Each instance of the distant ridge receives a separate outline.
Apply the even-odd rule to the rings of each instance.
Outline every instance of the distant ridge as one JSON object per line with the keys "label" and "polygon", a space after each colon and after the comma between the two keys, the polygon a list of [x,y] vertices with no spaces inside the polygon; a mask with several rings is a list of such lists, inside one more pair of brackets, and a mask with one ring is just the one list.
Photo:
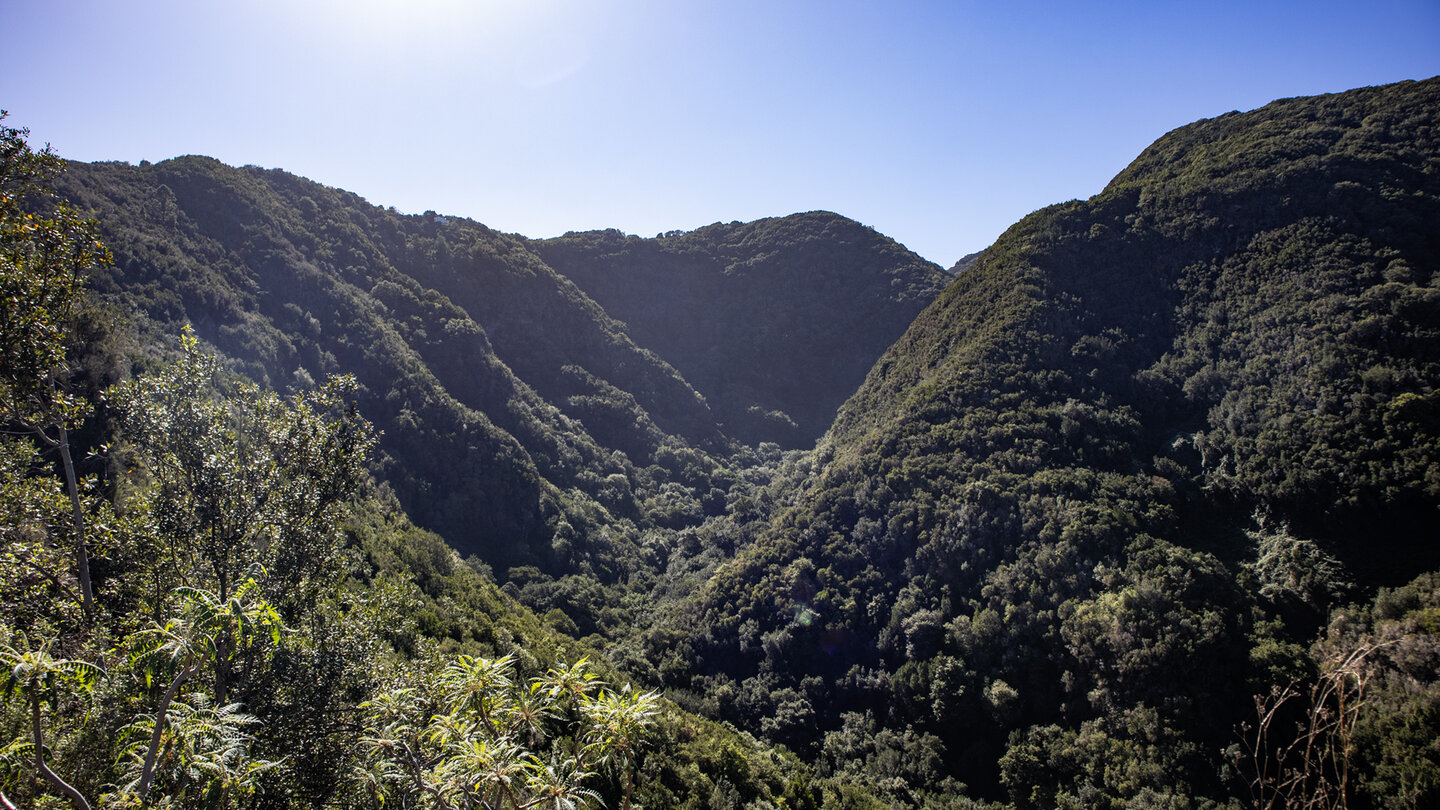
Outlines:
{"label": "distant ridge", "polygon": [[773,441],[787,448],[810,447],[829,426],[839,405],[856,389],[875,360],[949,281],[940,269],[873,230],[834,213],[818,211],[746,223],[716,224],[688,232],[646,239],[608,231],[577,233],[535,243],[538,254],[628,326],[630,336],[671,363],[702,393],[729,434],[748,444]]}
{"label": "distant ridge", "polygon": [[[872,362],[939,290],[940,272],[869,229],[829,213],[710,228],[672,239],[639,242],[642,252],[695,269],[697,284],[714,283],[713,294],[673,300],[668,312],[656,289],[633,287],[633,299],[605,297],[609,312],[546,261],[559,258],[590,286],[607,272],[614,256],[597,257],[595,269],[574,261],[583,244],[607,245],[612,236],[599,234],[540,243],[498,233],[473,221],[428,213],[406,217],[284,171],[229,167],[209,158],[192,156],[137,167],[121,163],[70,164],[61,191],[98,219],[117,262],[97,283],[100,292],[135,314],[151,340],[165,340],[187,322],[245,373],[280,390],[346,371],[360,377],[362,410],[383,430],[381,471],[416,522],[501,569],[532,564],[557,574],[585,570],[609,581],[639,566],[639,551],[576,544],[614,520],[629,521],[615,542],[631,546],[648,527],[682,528],[724,510],[726,485],[716,461],[750,443],[812,444]],[[669,361],[673,359],[707,385],[703,397]],[[631,340],[636,331],[667,338],[646,349]],[[735,328],[719,328],[716,315],[736,318]]]}

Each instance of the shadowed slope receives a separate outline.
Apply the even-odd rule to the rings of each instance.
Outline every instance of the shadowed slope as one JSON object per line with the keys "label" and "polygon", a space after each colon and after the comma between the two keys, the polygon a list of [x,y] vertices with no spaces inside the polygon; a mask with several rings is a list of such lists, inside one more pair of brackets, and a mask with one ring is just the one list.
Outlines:
{"label": "shadowed slope", "polygon": [[729,434],[749,444],[772,440],[787,448],[808,447],[829,427],[840,404],[858,387],[871,365],[950,279],[937,267],[869,228],[830,212],[813,212],[746,223],[718,224],[648,240],[611,231],[578,233],[536,243],[539,253],[627,325],[633,338],[671,363],[704,395]]}

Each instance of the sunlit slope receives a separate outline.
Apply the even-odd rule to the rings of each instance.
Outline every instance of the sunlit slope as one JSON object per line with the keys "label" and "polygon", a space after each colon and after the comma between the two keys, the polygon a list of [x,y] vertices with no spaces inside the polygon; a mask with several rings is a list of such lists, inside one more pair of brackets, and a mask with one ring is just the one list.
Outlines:
{"label": "sunlit slope", "polygon": [[[383,431],[383,474],[411,515],[466,553],[474,552],[498,566],[530,562],[560,571],[591,566],[623,570],[626,551],[607,549],[605,561],[594,562],[585,550],[553,548],[556,526],[565,521],[590,528],[610,510],[634,513],[648,485],[636,470],[652,464],[662,447],[722,449],[727,446],[702,398],[671,368],[630,341],[619,324],[536,257],[523,242],[467,220],[398,215],[344,192],[278,171],[229,167],[207,158],[187,157],[152,165],[72,164],[63,179],[65,193],[98,219],[117,260],[107,276],[97,281],[101,293],[137,315],[152,339],[191,321],[200,336],[236,361],[238,369],[281,390],[337,373],[354,373],[362,383],[360,407]],[[618,476],[630,485],[617,488],[609,477]]]}
{"label": "sunlit slope", "polygon": [[1283,667],[1259,638],[1272,632],[1305,642],[1351,585],[1398,584],[1440,563],[1434,530],[1440,510],[1440,80],[1280,102],[1184,127],[1161,138],[1097,196],[1040,210],[1014,226],[955,280],[875,366],[822,443],[815,472],[787,495],[797,503],[696,598],[688,615],[656,637],[656,656],[675,667],[674,685],[716,696],[721,711],[879,785],[888,772],[920,785],[953,776],[983,795],[1003,796],[1031,781],[1101,780],[1082,763],[1101,754],[1131,790],[1223,795],[1221,750]]}

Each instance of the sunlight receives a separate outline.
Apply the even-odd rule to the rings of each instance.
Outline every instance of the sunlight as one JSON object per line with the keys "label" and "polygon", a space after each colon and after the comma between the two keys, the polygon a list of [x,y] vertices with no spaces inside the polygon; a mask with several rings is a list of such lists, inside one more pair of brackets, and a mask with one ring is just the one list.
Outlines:
{"label": "sunlight", "polygon": [[330,21],[338,23],[357,35],[382,35],[387,37],[452,36],[458,33],[474,33],[474,29],[488,30],[503,29],[528,16],[535,4],[511,0],[324,0],[313,5],[322,8]]}
{"label": "sunlight", "polygon": [[470,72],[532,88],[552,84],[574,74],[586,64],[592,51],[594,7],[565,0],[317,0],[311,3],[275,5],[276,15],[286,19],[319,46],[328,47],[344,58],[373,60],[400,69],[440,69]]}

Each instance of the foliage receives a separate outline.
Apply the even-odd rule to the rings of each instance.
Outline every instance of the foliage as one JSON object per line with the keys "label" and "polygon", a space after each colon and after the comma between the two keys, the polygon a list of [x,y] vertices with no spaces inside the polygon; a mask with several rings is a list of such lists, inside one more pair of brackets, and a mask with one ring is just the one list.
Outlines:
{"label": "foliage", "polygon": [[[141,715],[122,731],[122,739],[137,740],[123,749],[121,757],[130,764],[122,777],[126,781],[124,792],[116,799],[123,801],[134,795],[148,774],[160,773],[161,792],[170,802],[216,804],[226,796],[253,791],[257,772],[276,764],[250,759],[248,749],[253,739],[242,730],[256,722],[255,718],[239,712],[239,703],[215,708],[206,694],[198,693],[168,705],[166,714],[157,721],[157,716]],[[152,761],[151,749],[158,753]]]}
{"label": "foliage", "polygon": [[138,742],[127,747],[122,756],[132,762],[133,777],[122,790],[145,802],[158,770],[169,775],[166,794],[183,798],[190,790],[200,793],[213,803],[232,791],[252,789],[254,765],[248,762],[247,739],[238,729],[254,720],[238,712],[238,703],[212,710],[209,697],[204,692],[179,701],[180,690],[208,664],[214,667],[216,702],[223,703],[229,684],[224,676],[231,661],[254,643],[260,629],[268,629],[271,642],[279,644],[282,622],[272,606],[254,597],[255,581],[245,580],[228,600],[208,591],[180,585],[171,594],[181,605],[179,615],[130,635],[130,667],[143,672],[146,686],[151,686],[154,676],[161,673],[168,682],[153,715],[141,716],[124,729],[132,734],[150,731],[147,747]]}
{"label": "foliage", "polygon": [[1440,798],[1440,753],[1433,750],[1434,717],[1440,702],[1440,617],[1436,574],[1430,572],[1401,588],[1382,590],[1372,605],[1338,614],[1311,652],[1318,667],[1312,680],[1274,685],[1268,693],[1255,696],[1255,719],[1246,724],[1244,738],[1236,753],[1256,807],[1423,807]]}
{"label": "foliage", "polygon": [[787,448],[808,448],[828,429],[836,410],[861,383],[872,364],[949,280],[941,270],[867,227],[829,212],[811,212],[747,223],[719,223],[685,233],[668,233],[649,240],[612,230],[578,233],[534,243],[538,254],[626,325],[634,340],[667,360],[701,393],[728,434],[750,445],[772,440]]}
{"label": "foliage", "polygon": [[[801,765],[755,746],[735,748],[733,730],[696,718],[629,686],[598,693],[583,667],[557,663],[574,641],[563,639],[499,590],[480,561],[463,562],[439,537],[411,525],[386,489],[375,489],[364,479],[364,459],[374,433],[348,400],[356,389],[344,379],[281,396],[223,372],[187,328],[173,363],[144,362],[149,372],[106,393],[105,422],[120,433],[105,447],[109,478],[92,489],[107,551],[95,623],[74,622],[54,597],[70,590],[66,560],[56,559],[49,539],[65,503],[59,485],[23,442],[5,442],[0,487],[4,494],[4,639],[17,701],[0,704],[0,728],[11,743],[0,758],[5,802],[44,803],[47,783],[84,808],[96,797],[104,806],[349,806],[351,768],[363,763],[362,705],[388,693],[383,673],[420,672],[417,655],[450,678],[483,651],[504,656],[528,673],[550,671],[549,690],[523,693],[515,710],[537,731],[551,721],[563,723],[588,759],[533,760],[523,788],[547,807],[601,796],[610,807],[640,801],[684,807],[713,792],[711,749],[728,745],[751,778],[732,774],[739,789],[763,802],[803,783]],[[645,727],[662,723],[663,759],[649,764],[638,741]],[[455,759],[444,765],[446,779],[459,786],[469,773]],[[64,675],[85,676],[82,690],[61,689]],[[16,634],[15,627],[33,627],[38,651]],[[577,685],[584,700],[561,694],[564,684]],[[563,709],[564,717],[549,718],[545,701]],[[64,659],[49,652],[59,645],[72,652]],[[54,708],[40,716],[41,697]],[[37,667],[54,677],[31,678]]]}
{"label": "foliage", "polygon": [[[1157,142],[1099,196],[1038,210],[971,263],[877,363],[815,452],[813,473],[785,480],[769,525],[648,638],[664,681],[677,690],[716,694],[719,713],[879,787],[897,771],[875,745],[840,744],[856,718],[873,717],[879,738],[928,742],[942,766],[934,776],[904,775],[906,787],[952,779],[972,798],[1038,806],[1156,804],[1225,799],[1239,789],[1220,756],[1250,713],[1251,688],[1316,669],[1302,650],[1342,600],[1440,565],[1432,530],[1439,504],[1440,436],[1427,404],[1437,396],[1435,268],[1440,267],[1440,145],[1435,139],[1440,82],[1433,80],[1295,100],[1182,128]],[[1376,804],[1383,772],[1369,764],[1350,773],[1352,801]],[[1418,728],[1436,728],[1419,703],[1400,711]],[[927,796],[890,789],[895,804],[921,807]]]}
{"label": "foliage", "polygon": [[404,806],[547,808],[567,810],[600,801],[600,795],[592,786],[600,769],[612,768],[622,775],[622,806],[629,808],[633,786],[633,768],[645,732],[657,711],[656,694],[607,691],[582,659],[573,665],[562,665],[526,682],[515,677],[512,659],[488,659],[462,655],[417,677],[418,683],[394,686],[361,706],[366,711],[365,759],[355,772],[365,797],[379,807],[396,800]]}
{"label": "foliage", "polygon": [[[829,368],[837,322],[766,286],[805,277],[865,312],[915,312],[935,288],[898,247],[837,216],[813,214],[641,240],[603,232],[535,243],[431,213],[409,218],[292,176],[187,157],[153,166],[73,166],[64,195],[97,216],[118,258],[91,278],[150,335],[195,323],[177,366],[141,360],[142,379],[112,394],[120,436],[86,508],[110,529],[95,632],[43,597],[72,592],[60,485],[26,445],[8,444],[3,462],[7,552],[6,619],[57,641],[57,657],[114,665],[104,652],[176,612],[174,585],[200,587],[225,602],[248,577],[287,624],[278,641],[218,651],[177,712],[205,719],[263,764],[224,800],[252,804],[454,803],[506,793],[511,806],[538,799],[531,777],[564,782],[572,800],[665,807],[1211,806],[1325,800],[1358,808],[1434,803],[1434,628],[1434,526],[1440,494],[1436,267],[1440,267],[1440,80],[1281,102],[1181,128],[1159,140],[1097,196],[1036,211],[962,269],[866,374]],[[94,719],[50,711],[46,738],[84,796],[119,781],[112,740],[159,704],[163,688],[109,678],[96,684]],[[603,681],[665,691],[646,727],[649,750],[586,747],[599,718],[535,685],[585,655]],[[784,359],[824,378],[860,384],[813,453],[729,441],[813,435],[830,420],[834,390],[798,406],[768,378]],[[367,432],[334,396],[353,400],[380,428],[377,490],[358,481]],[[698,325],[712,316],[747,325],[746,339],[716,340]],[[315,376],[354,372],[349,392],[315,386]],[[873,266],[894,269],[898,291],[877,292]],[[2,726],[18,741],[29,729],[13,705]],[[691,295],[717,303],[674,321]],[[782,334],[788,317],[824,346]],[[885,316],[856,345],[883,343]],[[633,291],[648,279],[667,293],[649,299]],[[224,361],[198,358],[202,336]],[[312,426],[280,443],[289,421]]]}
{"label": "foliage", "polygon": [[0,645],[0,665],[8,670],[0,684],[0,691],[5,698],[20,697],[30,711],[30,737],[28,742],[12,742],[6,749],[6,755],[18,758],[27,756],[33,759],[34,773],[47,781],[74,803],[78,810],[90,810],[90,804],[81,792],[51,769],[47,760],[44,727],[42,723],[42,703],[50,703],[53,711],[68,688],[87,691],[104,671],[88,661],[56,658],[50,654],[48,641],[38,648],[32,648],[28,639],[21,635],[17,643]]}
{"label": "foliage", "polygon": [[97,239],[94,225],[57,200],[49,184],[61,168],[61,160],[47,149],[35,153],[26,142],[27,131],[0,126],[0,373],[0,406],[7,421],[20,421],[40,431],[74,425],[78,417],[76,397],[63,389],[68,352],[73,350],[75,322],[85,298],[83,283],[90,269],[107,261],[109,254]]}
{"label": "foliage", "polygon": [[185,581],[214,587],[223,603],[249,571],[260,569],[267,598],[291,613],[312,602],[336,568],[336,520],[342,506],[357,495],[364,480],[364,465],[374,441],[373,429],[346,400],[354,391],[354,381],[343,377],[304,392],[291,402],[246,383],[228,397],[218,397],[215,360],[201,353],[191,331],[181,335],[181,357],[169,368],[124,384],[111,394],[120,427],[144,462],[144,471],[155,491],[152,505],[162,546],[152,578],[172,588]]}
{"label": "foliage", "polygon": [[[56,453],[63,468],[71,507],[71,531],[79,593],[87,619],[93,614],[94,600],[85,517],[69,435],[85,415],[85,403],[71,391],[74,336],[84,298],[83,280],[90,267],[106,263],[110,255],[96,239],[94,225],[80,218],[65,203],[57,203],[48,183],[59,169],[60,160],[47,149],[35,153],[24,139],[28,132],[0,125],[0,419],[8,426],[21,428],[45,449]],[[50,209],[48,214],[35,212],[44,205]]]}
{"label": "foliage", "polygon": [[[639,505],[669,482],[701,501],[713,490],[708,453],[730,451],[703,399],[656,355],[636,347],[619,324],[538,258],[526,243],[471,222],[434,215],[404,217],[346,193],[279,172],[231,168],[204,158],[182,158],[153,165],[73,164],[59,182],[65,197],[95,214],[118,259],[93,281],[101,292],[135,314],[154,342],[188,324],[227,359],[228,366],[275,390],[304,391],[325,375],[352,374],[357,405],[380,429],[378,469],[410,516],[468,554],[478,554],[498,570],[533,564],[551,574],[582,573],[607,583],[633,571],[636,550],[624,547],[651,523]],[[639,525],[616,538],[620,551],[563,542],[561,524],[593,535],[618,516]],[[665,452],[677,446],[705,458],[698,466]],[[640,472],[658,462],[663,478]],[[614,475],[627,479],[625,488],[611,486]]]}

